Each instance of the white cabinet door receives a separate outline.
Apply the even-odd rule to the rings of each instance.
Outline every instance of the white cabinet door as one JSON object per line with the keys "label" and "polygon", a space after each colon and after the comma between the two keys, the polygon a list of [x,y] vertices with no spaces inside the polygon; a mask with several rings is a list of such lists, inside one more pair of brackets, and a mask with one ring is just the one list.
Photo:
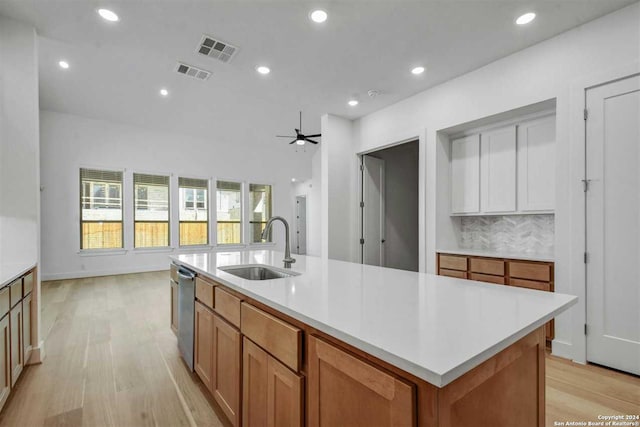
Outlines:
{"label": "white cabinet door", "polygon": [[481,210],[486,213],[507,212],[516,212],[516,126],[510,126],[481,134]]}
{"label": "white cabinet door", "polygon": [[523,123],[518,126],[518,211],[553,211],[555,204],[555,115]]}
{"label": "white cabinet door", "polygon": [[473,135],[451,141],[451,212],[454,214],[467,213],[476,213],[480,211],[480,135]]}

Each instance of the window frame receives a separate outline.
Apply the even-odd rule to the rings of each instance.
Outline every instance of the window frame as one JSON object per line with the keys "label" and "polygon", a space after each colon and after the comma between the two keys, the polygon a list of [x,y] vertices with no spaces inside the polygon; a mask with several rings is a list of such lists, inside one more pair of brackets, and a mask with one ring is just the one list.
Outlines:
{"label": "window frame", "polygon": [[[173,222],[172,219],[173,212],[172,211],[172,183],[173,173],[144,171],[135,171],[134,169],[131,173],[132,200],[131,201],[132,207],[131,230],[131,244],[134,251],[139,252],[171,251],[175,248],[172,244],[172,234],[171,230]],[[167,245],[163,246],[136,246],[136,241],[135,237],[136,229],[136,202],[137,198],[136,185],[136,175],[147,175],[167,178]],[[142,222],[165,222],[163,221],[139,221]]]}
{"label": "window frame", "polygon": [[[213,182],[215,185],[215,209],[212,209],[212,214],[214,215],[213,228],[215,231],[215,239],[214,246],[224,248],[242,248],[246,247],[246,241],[245,218],[247,201],[245,200],[247,196],[246,185],[246,181],[234,179],[229,179],[222,177],[214,177]],[[240,216],[240,241],[237,243],[218,243],[218,234],[217,230],[218,226],[218,208],[217,204],[218,200],[218,181],[240,184],[240,199],[241,203]]]}
{"label": "window frame", "polygon": [[[248,242],[246,243],[250,246],[258,247],[261,246],[275,246],[276,244],[273,238],[273,232],[271,232],[271,241],[261,242],[252,242],[252,227],[251,213],[247,207],[247,215],[246,222]],[[275,185],[271,182],[266,182],[262,181],[254,182],[256,181],[247,183],[247,206],[249,206],[250,202],[251,185],[268,186],[271,188],[271,217],[275,216],[274,215],[275,195]],[[291,223],[290,226],[291,229]]]}
{"label": "window frame", "polygon": [[[201,248],[208,248],[212,247],[212,237],[218,238],[212,232],[211,228],[214,217],[212,211],[211,195],[212,179],[210,178],[182,175],[177,175],[177,199],[176,204],[178,207],[176,214],[178,227],[177,228],[177,248],[187,250]],[[207,182],[207,192],[205,195],[205,207],[207,211],[207,219],[206,223],[207,235],[207,243],[203,244],[181,245],[180,242],[180,212],[182,208],[180,201],[180,189],[184,187],[180,187],[180,178],[199,180]],[[197,206],[197,188],[185,187],[194,190],[194,206]]]}
{"label": "window frame", "polygon": [[[79,209],[79,214],[78,229],[79,233],[78,240],[78,254],[84,255],[93,254],[105,254],[126,253],[125,242],[125,202],[124,191],[126,180],[126,169],[106,166],[84,165],[78,165],[78,192],[77,197]],[[106,222],[104,221],[83,221],[83,214],[84,204],[83,197],[83,184],[82,170],[92,170],[106,172],[119,173],[121,177],[120,184],[120,205],[121,217],[120,221],[106,221],[109,222],[120,222],[121,226],[121,246],[112,248],[83,248],[83,222]],[[108,193],[108,186],[109,182],[102,182],[108,185],[105,187],[105,199],[109,200]]]}

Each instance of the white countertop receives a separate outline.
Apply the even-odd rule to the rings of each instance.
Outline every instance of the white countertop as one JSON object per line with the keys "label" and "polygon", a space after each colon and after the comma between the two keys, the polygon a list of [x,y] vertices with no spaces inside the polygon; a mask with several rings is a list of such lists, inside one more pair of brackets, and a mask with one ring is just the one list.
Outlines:
{"label": "white countertop", "polygon": [[0,262],[0,288],[17,278],[21,276],[36,266],[32,263],[16,263],[18,262],[6,263]]}
{"label": "white countertop", "polygon": [[172,259],[231,288],[396,366],[438,387],[444,386],[542,325],[577,302],[577,297],[393,269],[344,262],[308,256],[294,255],[297,260],[292,269],[303,274],[294,277],[264,281],[246,280],[222,271],[216,267],[241,264],[266,264],[282,268],[283,253],[264,250],[231,252],[217,252],[175,255]]}
{"label": "white countertop", "polygon": [[463,249],[459,248],[453,249],[440,249],[435,250],[439,253],[461,255],[466,255],[484,257],[502,258],[511,259],[550,262],[554,262],[554,254],[549,252],[539,253],[529,253],[517,252],[499,251],[488,249]]}

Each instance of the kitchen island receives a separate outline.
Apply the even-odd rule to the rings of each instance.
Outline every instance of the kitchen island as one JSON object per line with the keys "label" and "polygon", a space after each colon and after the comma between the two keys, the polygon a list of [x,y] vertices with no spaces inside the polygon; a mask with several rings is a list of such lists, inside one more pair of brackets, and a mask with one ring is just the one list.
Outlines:
{"label": "kitchen island", "polygon": [[291,271],[300,275],[266,281],[243,279],[219,268],[238,265],[266,265],[282,268],[283,253],[265,250],[187,254],[172,257],[174,263],[196,272],[195,369],[232,425],[337,425],[497,426],[501,425],[544,426],[544,324],[578,301],[574,296],[490,284],[299,255]]}

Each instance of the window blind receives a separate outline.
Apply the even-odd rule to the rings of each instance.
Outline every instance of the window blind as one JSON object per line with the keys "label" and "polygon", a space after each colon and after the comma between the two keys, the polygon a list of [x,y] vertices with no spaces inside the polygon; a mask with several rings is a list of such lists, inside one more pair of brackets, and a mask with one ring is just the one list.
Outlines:
{"label": "window blind", "polygon": [[179,187],[183,187],[199,189],[205,189],[205,191],[208,187],[208,180],[203,179],[199,179],[187,178],[179,177]]}
{"label": "window blind", "polygon": [[121,171],[109,171],[93,169],[88,169],[80,168],[80,176],[82,181],[89,181],[110,182],[121,183],[123,174]]}
{"label": "window blind", "polygon": [[169,176],[143,174],[142,174],[134,173],[134,184],[139,185],[167,186],[169,186],[169,180],[170,180]]}

